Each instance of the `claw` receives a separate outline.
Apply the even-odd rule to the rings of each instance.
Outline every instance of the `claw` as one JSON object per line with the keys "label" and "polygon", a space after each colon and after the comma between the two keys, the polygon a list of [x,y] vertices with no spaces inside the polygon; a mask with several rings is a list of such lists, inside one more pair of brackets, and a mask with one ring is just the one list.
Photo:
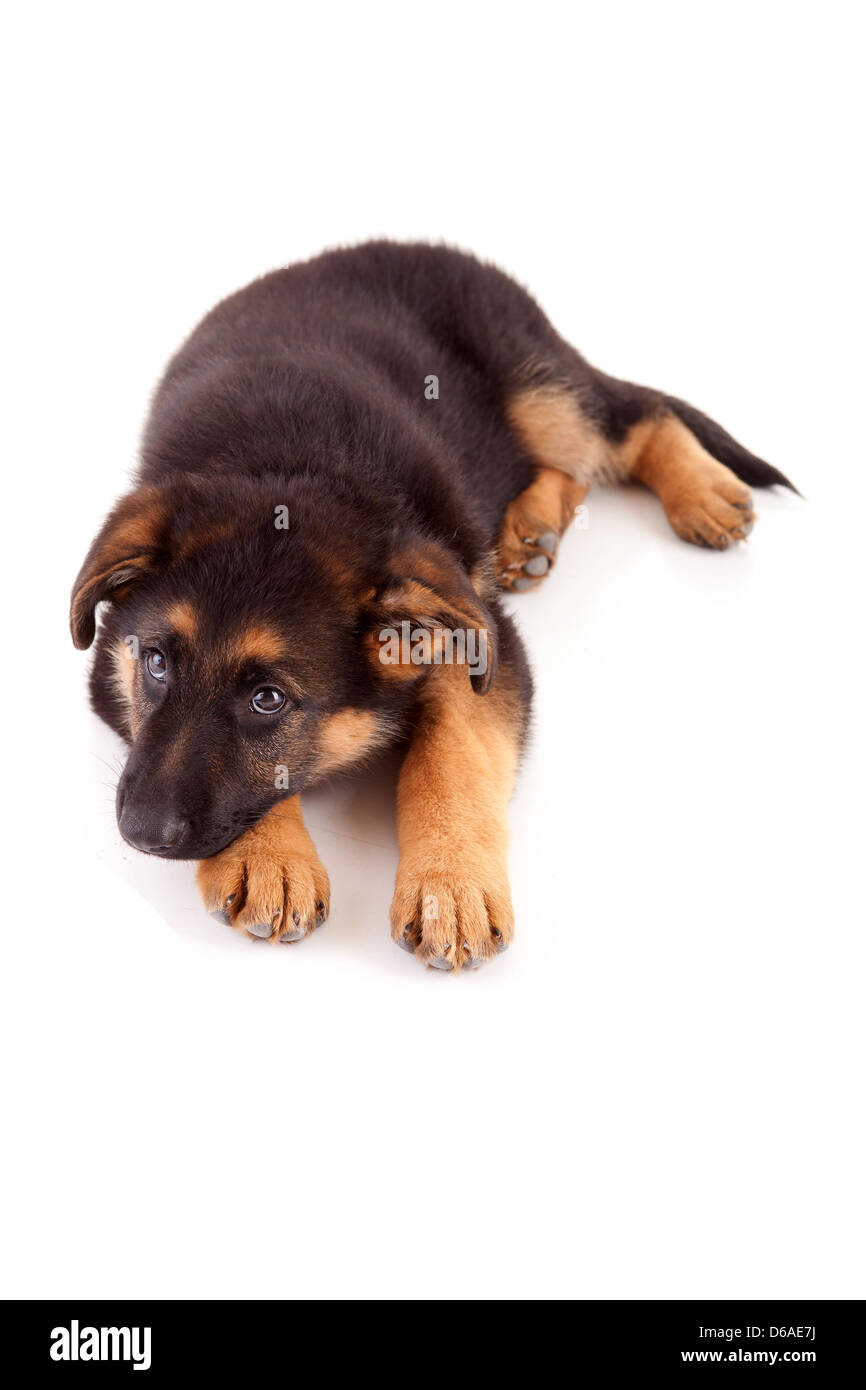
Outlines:
{"label": "claw", "polygon": [[464,942],[463,949],[466,954],[466,958],[463,963],[464,969],[477,970],[484,964],[483,958],[477,958],[472,956],[471,950],[468,944]]}
{"label": "claw", "polygon": [[439,956],[428,959],[428,964],[433,968],[443,971],[450,971],[454,969],[454,962],[445,956]]}
{"label": "claw", "polygon": [[306,927],[297,927],[292,931],[288,931],[282,934],[279,938],[280,943],[289,943],[297,941],[303,938],[306,934]]}

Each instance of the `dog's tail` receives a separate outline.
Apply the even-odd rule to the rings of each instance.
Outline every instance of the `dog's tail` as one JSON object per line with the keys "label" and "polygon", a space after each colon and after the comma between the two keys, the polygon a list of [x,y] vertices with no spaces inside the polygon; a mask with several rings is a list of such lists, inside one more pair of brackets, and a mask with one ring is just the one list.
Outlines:
{"label": "dog's tail", "polygon": [[781,484],[800,496],[799,491],[781,471],[751,453],[741,445],[717,423],[687,403],[667,395],[664,399],[666,405],[695,436],[703,447],[716,459],[727,466],[744,482],[753,487],[768,487]]}

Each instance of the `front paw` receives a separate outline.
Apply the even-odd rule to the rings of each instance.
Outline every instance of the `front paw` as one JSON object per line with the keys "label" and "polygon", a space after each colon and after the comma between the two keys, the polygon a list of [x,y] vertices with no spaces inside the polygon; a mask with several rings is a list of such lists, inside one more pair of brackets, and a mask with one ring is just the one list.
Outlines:
{"label": "front paw", "polygon": [[391,930],[393,940],[424,963],[440,970],[476,969],[507,949],[513,938],[514,926],[509,887],[504,869],[492,869],[482,863],[468,863],[452,870],[443,869],[435,857],[427,863],[401,859],[391,911]]}
{"label": "front paw", "polygon": [[197,882],[206,906],[213,917],[254,938],[265,939],[273,943],[293,943],[309,935],[327,919],[330,888],[328,876],[311,845],[301,843],[295,847],[274,842],[273,836],[257,827],[246,832],[220,853],[198,864]]}

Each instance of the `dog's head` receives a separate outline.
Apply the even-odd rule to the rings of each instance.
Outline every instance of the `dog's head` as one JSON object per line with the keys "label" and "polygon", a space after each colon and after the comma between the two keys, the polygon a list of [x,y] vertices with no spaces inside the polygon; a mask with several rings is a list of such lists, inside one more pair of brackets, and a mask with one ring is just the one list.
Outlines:
{"label": "dog's head", "polygon": [[76,647],[88,648],[96,635],[96,605],[107,602],[91,680],[95,708],[133,745],[116,794],[118,821],[123,838],[139,849],[172,858],[205,858],[219,851],[287,795],[359,761],[392,738],[432,662],[463,659],[474,690],[485,693],[495,673],[496,635],[493,616],[463,568],[444,547],[409,527],[368,516],[304,479],[290,483],[183,477],[163,486],[142,486],[116,505],[90,550],[72,591],[71,630]]}

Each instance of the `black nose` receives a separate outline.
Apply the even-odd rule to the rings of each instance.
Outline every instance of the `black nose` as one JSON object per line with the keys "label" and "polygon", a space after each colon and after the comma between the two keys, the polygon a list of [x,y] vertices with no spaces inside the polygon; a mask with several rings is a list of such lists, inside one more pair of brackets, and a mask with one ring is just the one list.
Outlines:
{"label": "black nose", "polygon": [[154,811],[144,808],[139,808],[127,801],[119,818],[119,829],[125,841],[143,852],[155,854],[166,854],[178,850],[189,830],[189,823],[183,816],[173,811]]}

